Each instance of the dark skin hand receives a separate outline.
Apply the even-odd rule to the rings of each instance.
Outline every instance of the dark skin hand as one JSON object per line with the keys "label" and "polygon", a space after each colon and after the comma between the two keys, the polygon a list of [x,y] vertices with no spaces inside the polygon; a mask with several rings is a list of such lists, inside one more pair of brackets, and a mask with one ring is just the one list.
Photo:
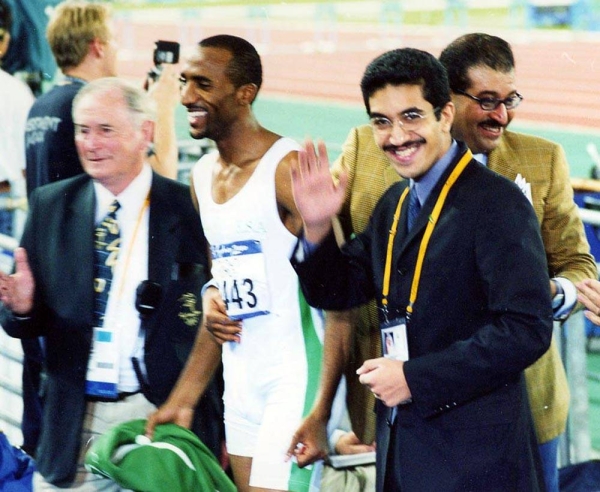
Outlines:
{"label": "dark skin hand", "polygon": [[214,287],[209,287],[203,298],[203,311],[205,314],[205,320],[207,328],[213,336],[216,342],[222,345],[227,342],[241,343],[242,321],[230,319],[227,313],[226,306],[218,289]]}

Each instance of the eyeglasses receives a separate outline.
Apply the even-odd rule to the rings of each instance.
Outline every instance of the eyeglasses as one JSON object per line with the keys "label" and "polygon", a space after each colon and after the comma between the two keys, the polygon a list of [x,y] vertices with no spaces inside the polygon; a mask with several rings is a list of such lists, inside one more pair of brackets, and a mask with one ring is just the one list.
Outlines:
{"label": "eyeglasses", "polygon": [[[398,119],[394,121],[384,116],[375,116],[370,118],[370,123],[374,131],[378,133],[389,133],[393,129],[394,123],[396,121],[401,128],[406,131],[412,131],[419,128],[428,114],[417,111],[407,111],[399,115]],[[436,116],[441,108],[436,108],[432,112]]]}
{"label": "eyeglasses", "polygon": [[509,110],[515,109],[521,102],[523,100],[523,96],[517,92],[510,96],[504,99],[501,99],[490,97],[479,98],[460,90],[455,90],[454,92],[461,95],[468,97],[474,101],[478,102],[482,110],[487,111],[492,111],[496,109],[500,104],[504,104],[506,109]]}

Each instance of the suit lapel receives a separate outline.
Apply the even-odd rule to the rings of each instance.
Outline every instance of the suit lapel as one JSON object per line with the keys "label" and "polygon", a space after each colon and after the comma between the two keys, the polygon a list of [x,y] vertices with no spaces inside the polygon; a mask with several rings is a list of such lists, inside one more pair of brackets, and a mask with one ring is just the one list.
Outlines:
{"label": "suit lapel", "polygon": [[402,206],[402,211],[398,227],[398,231],[394,245],[394,258],[397,260],[404,252],[407,247],[416,239],[422,238],[422,231],[427,226],[429,218],[433,210],[436,200],[440,193],[442,185],[446,180],[458,161],[454,162],[456,163],[451,164],[446,172],[441,176],[439,181],[435,186],[426,201],[422,206],[419,214],[416,218],[411,230],[407,232],[408,210],[408,205],[409,197],[407,196]]}
{"label": "suit lapel", "polygon": [[409,197],[407,195],[402,206],[401,213],[394,242],[394,257],[399,257],[407,246],[418,232],[420,220],[416,220],[410,232],[407,232],[408,206]]}
{"label": "suit lapel", "polygon": [[167,180],[153,172],[150,199],[149,232],[148,263],[148,273],[149,279],[160,284],[165,290],[171,277],[171,269],[174,263],[174,257],[176,253],[176,245],[174,241],[177,235],[172,232],[179,224],[178,214],[170,212],[172,206],[168,199]]}
{"label": "suit lapel", "polygon": [[65,272],[69,271],[68,265],[74,265],[77,271],[69,280],[72,286],[70,290],[80,296],[83,312],[89,314],[90,322],[93,316],[94,295],[93,290],[93,279],[94,261],[93,257],[94,241],[95,195],[92,181],[90,179],[73,195],[64,224],[63,237],[68,238],[72,241],[68,249],[68,255],[56,260],[60,264],[64,259],[65,263],[61,270]]}
{"label": "suit lapel", "polygon": [[[458,164],[463,155],[466,150],[466,146],[461,146],[459,151],[453,162],[447,168],[437,182],[426,201],[422,206],[420,213],[417,217],[410,232],[406,233],[407,225],[408,195],[403,206],[398,231],[394,245],[394,262],[395,264],[404,252],[414,240],[420,240],[423,231],[428,223],[436,202],[441,192],[445,182]],[[467,168],[472,164],[468,163]],[[447,201],[445,207],[450,202]]]}

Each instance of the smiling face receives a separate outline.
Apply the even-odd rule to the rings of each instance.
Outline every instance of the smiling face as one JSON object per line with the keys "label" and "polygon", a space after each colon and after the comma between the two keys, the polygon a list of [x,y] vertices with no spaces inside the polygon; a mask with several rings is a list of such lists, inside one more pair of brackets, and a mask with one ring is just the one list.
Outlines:
{"label": "smiling face", "polygon": [[209,138],[217,141],[227,135],[232,124],[236,120],[239,109],[237,91],[225,72],[233,55],[227,49],[208,47],[197,47],[195,53],[186,61],[181,74],[181,88],[182,104],[188,109],[188,120],[190,127],[190,134],[194,139]]}
{"label": "smiling face", "polygon": [[86,95],[78,102],[74,114],[74,120],[76,132],[75,140],[80,160],[85,171],[95,180],[99,182],[115,195],[123,191],[140,172],[144,164],[145,154],[152,137],[153,125],[151,121],[142,119],[142,115],[134,115],[128,108],[122,93],[117,88],[107,91],[97,91]]}
{"label": "smiling face", "polygon": [[[380,132],[374,129],[374,136],[377,144],[385,152],[398,174],[406,179],[410,178],[417,179],[426,173],[449,149],[451,142],[450,132],[454,111],[453,105],[449,103],[438,111],[440,119],[436,118],[432,105],[424,99],[420,85],[387,85],[371,95],[369,100],[370,116],[384,117],[395,123],[388,132]],[[410,112],[417,112],[423,116],[415,127],[408,130],[398,124],[398,120]]]}
{"label": "smiling face", "polygon": [[[507,110],[504,104],[500,104],[494,111],[483,111],[478,102],[464,95],[453,93],[452,100],[456,108],[456,113],[452,130],[453,137],[466,143],[473,153],[487,153],[495,149],[504,130],[514,117],[515,109]],[[468,70],[467,75],[470,82],[469,87],[465,90],[468,94],[480,98],[490,98],[504,99],[517,93],[514,70],[502,72],[483,65],[477,65]]]}

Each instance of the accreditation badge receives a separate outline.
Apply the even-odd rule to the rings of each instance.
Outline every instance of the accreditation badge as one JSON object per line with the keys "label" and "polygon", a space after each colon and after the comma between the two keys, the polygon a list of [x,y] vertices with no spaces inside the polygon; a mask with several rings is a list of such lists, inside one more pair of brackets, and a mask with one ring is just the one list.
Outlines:
{"label": "accreditation badge", "polygon": [[243,319],[270,313],[270,298],[267,278],[265,258],[260,241],[256,240],[245,240],[226,244],[211,246],[212,266],[212,275],[218,286],[226,306],[228,315],[232,319]]}
{"label": "accreditation badge", "polygon": [[115,342],[115,335],[114,331],[102,328],[94,327],[92,351],[90,357],[86,379],[86,394],[99,397],[116,399],[118,394],[118,381],[119,375],[118,356],[119,352]]}
{"label": "accreditation badge", "polygon": [[396,360],[407,361],[409,358],[406,322],[406,318],[402,317],[383,323],[380,327],[381,331],[382,349],[384,357]]}

